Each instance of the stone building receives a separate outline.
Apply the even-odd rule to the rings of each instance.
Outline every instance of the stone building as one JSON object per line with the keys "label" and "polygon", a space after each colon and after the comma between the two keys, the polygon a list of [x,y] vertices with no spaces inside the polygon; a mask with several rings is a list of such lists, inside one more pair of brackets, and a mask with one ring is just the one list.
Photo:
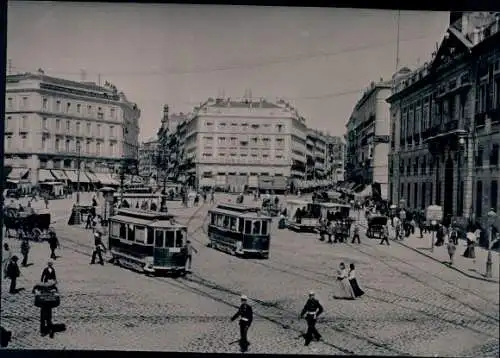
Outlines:
{"label": "stone building", "polygon": [[454,16],[438,50],[434,53],[431,61],[415,71],[404,70],[395,75],[393,93],[387,100],[391,107],[391,151],[389,156],[390,199],[394,204],[403,199],[408,207],[422,209],[431,204],[442,205],[446,215],[483,222],[490,207],[498,211],[499,150],[500,138],[500,88],[499,13],[465,12]]}
{"label": "stone building", "polygon": [[387,198],[388,184],[388,166],[387,161],[389,150],[389,127],[390,119],[389,106],[385,100],[391,95],[392,82],[382,80],[376,83],[372,82],[361,98],[357,103],[346,125],[347,129],[347,149],[346,176],[345,180],[358,184],[358,186],[366,186],[376,183],[380,184],[381,194],[382,198]]}
{"label": "stone building", "polygon": [[41,69],[36,73],[25,73],[6,76],[5,150],[4,165],[14,168],[10,175],[10,179],[28,178],[32,185],[41,181],[60,180],[74,183],[77,179],[76,169],[80,162],[80,183],[96,182],[105,185],[116,184],[109,174],[119,171],[123,162],[137,161],[140,111],[136,104],[128,101],[124,93],[117,90],[113,85],[99,86],[95,83],[72,81],[46,75]]}

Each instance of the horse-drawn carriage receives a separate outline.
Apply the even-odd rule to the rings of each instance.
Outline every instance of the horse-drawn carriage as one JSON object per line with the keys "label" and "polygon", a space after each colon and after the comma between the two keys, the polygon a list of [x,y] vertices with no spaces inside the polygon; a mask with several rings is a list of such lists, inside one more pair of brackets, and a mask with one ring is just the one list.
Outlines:
{"label": "horse-drawn carriage", "polygon": [[16,209],[9,208],[4,211],[4,225],[6,229],[6,236],[10,237],[14,230],[14,236],[21,234],[31,240],[38,241],[42,241],[48,239],[50,231],[51,217],[50,213],[42,213],[40,214],[23,212]]}
{"label": "horse-drawn carriage", "polygon": [[368,217],[368,227],[366,235],[369,238],[381,238],[383,233],[384,233],[384,227],[387,225],[388,219],[386,216],[372,216]]}

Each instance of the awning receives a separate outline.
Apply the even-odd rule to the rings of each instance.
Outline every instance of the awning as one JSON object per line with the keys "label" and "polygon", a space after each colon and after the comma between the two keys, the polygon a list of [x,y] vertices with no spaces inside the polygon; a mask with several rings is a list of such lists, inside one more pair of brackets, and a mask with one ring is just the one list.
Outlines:
{"label": "awning", "polygon": [[370,197],[372,194],[372,189],[371,185],[367,185],[360,193],[356,193],[355,196],[358,197]]}
{"label": "awning", "polygon": [[97,183],[99,182],[97,178],[94,173],[88,172],[84,172],[85,174],[89,179],[91,183]]}
{"label": "awning", "polygon": [[68,178],[64,172],[63,170],[57,169],[54,169],[50,170],[51,174],[58,180],[64,181],[68,180]]}
{"label": "awning", "polygon": [[103,173],[94,173],[94,175],[99,183],[102,185],[109,186],[119,186],[120,184],[119,182],[113,179],[110,175],[111,174]]}
{"label": "awning", "polygon": [[8,178],[8,179],[19,180],[23,179],[27,179],[30,169],[24,168],[13,168],[11,172],[9,173]]}
{"label": "awning", "polygon": [[65,172],[67,176],[72,183],[76,183],[78,182],[87,184],[91,182],[90,181],[83,171],[80,171],[80,175],[78,178],[78,172],[75,170],[65,170]]}
{"label": "awning", "polygon": [[48,169],[41,169],[39,170],[39,174],[38,181],[41,182],[52,182],[54,181],[54,177]]}

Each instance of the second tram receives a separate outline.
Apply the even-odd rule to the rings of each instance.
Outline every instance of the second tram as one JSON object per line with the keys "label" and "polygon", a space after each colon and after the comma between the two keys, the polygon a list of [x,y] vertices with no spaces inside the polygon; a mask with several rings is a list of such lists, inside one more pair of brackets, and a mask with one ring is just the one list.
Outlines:
{"label": "second tram", "polygon": [[216,208],[209,211],[210,221],[208,227],[208,235],[211,247],[237,256],[248,257],[256,256],[263,258],[269,258],[271,234],[270,233],[272,218],[261,214],[260,208],[234,204],[219,204]]}

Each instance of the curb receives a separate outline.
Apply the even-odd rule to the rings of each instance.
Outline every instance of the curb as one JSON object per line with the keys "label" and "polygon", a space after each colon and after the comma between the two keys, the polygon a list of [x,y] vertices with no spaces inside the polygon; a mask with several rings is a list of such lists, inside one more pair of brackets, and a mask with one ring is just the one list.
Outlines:
{"label": "curb", "polygon": [[[493,279],[482,277],[475,276],[470,274],[465,271],[455,267],[456,266],[443,265],[462,274],[470,278],[471,278],[485,282],[500,283],[500,280]],[[434,261],[442,264],[442,261],[430,255],[410,246],[402,242],[397,240],[392,239],[390,240],[413,251],[418,253],[431,259]]]}

